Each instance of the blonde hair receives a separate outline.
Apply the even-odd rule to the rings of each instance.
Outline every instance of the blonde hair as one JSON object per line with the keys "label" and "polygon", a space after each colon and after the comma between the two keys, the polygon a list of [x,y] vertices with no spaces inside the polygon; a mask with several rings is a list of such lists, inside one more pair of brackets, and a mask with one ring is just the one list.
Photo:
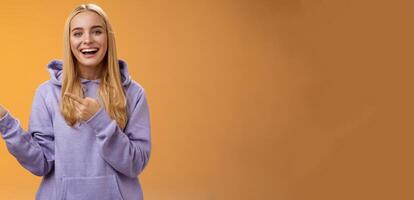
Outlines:
{"label": "blonde hair", "polygon": [[115,38],[111,25],[105,12],[98,6],[94,4],[84,4],[75,8],[67,18],[64,28],[64,47],[63,70],[60,109],[65,121],[72,127],[80,120],[76,114],[75,104],[72,99],[64,95],[67,92],[84,97],[81,83],[79,73],[77,69],[76,59],[72,53],[70,46],[70,24],[73,17],[82,12],[91,11],[96,13],[103,19],[107,34],[107,41],[108,45],[106,54],[103,60],[103,67],[100,75],[99,100],[103,105],[106,111],[113,120],[115,120],[120,128],[124,128],[128,119],[127,114],[127,106],[125,93],[123,89],[116,49]]}

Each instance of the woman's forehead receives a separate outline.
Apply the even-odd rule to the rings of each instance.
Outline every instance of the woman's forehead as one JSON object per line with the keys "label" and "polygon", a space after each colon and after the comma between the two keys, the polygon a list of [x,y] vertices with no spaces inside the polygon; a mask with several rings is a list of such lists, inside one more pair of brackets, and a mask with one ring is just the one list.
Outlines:
{"label": "woman's forehead", "polygon": [[71,30],[74,29],[88,29],[96,27],[105,27],[105,24],[103,19],[100,15],[95,12],[91,11],[86,11],[79,13],[73,17],[70,23]]}

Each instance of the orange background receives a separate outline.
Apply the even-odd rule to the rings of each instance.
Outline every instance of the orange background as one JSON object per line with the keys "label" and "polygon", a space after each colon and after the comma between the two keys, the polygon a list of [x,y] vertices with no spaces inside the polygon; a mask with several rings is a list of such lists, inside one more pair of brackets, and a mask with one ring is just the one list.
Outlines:
{"label": "orange background", "polygon": [[[414,3],[408,0],[384,1],[351,0],[333,1],[311,0],[260,0],[160,1],[96,1],[108,13],[116,33],[119,56],[128,62],[131,75],[146,88],[151,111],[153,148],[150,164],[140,177],[146,200],[244,200],[261,199],[305,200],[394,199],[403,200],[414,199],[413,148],[413,95]],[[64,21],[69,12],[82,1],[22,1],[2,0],[0,8],[0,60],[0,103],[6,107],[27,127],[32,98],[37,85],[50,78],[45,67],[51,58],[62,58],[62,34]],[[22,168],[8,152],[3,141],[0,145],[0,199],[33,199],[40,180]]]}

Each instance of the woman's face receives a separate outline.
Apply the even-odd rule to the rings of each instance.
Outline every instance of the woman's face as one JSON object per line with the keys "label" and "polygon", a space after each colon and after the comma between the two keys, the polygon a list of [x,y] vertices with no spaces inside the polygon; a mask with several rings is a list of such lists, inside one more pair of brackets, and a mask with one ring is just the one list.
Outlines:
{"label": "woman's face", "polygon": [[73,17],[70,23],[70,42],[71,50],[73,54],[78,62],[77,62],[80,67],[96,68],[100,65],[107,51],[107,34],[103,19],[96,13],[92,11],[86,11],[80,13]]}

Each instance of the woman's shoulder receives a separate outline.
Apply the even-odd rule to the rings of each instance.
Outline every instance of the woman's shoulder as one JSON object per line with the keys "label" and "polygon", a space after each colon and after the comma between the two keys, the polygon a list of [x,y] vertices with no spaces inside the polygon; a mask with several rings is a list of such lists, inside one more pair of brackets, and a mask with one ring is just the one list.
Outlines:
{"label": "woman's shoulder", "polygon": [[145,102],[146,100],[146,96],[144,88],[141,84],[133,80],[131,80],[131,82],[127,90],[126,89],[126,94],[128,105],[129,107],[133,108],[140,102],[144,100]]}
{"label": "woman's shoulder", "polygon": [[37,88],[37,91],[42,92],[47,92],[51,90],[54,90],[56,86],[57,87],[54,83],[53,84],[51,80],[46,80],[48,81],[45,81],[39,84]]}
{"label": "woman's shoulder", "polygon": [[[36,89],[36,95],[39,95],[44,97],[45,98],[46,98],[52,94],[57,94],[60,93],[60,87],[57,87],[51,80],[47,80],[38,85],[38,87]],[[52,95],[54,96],[56,95]]]}
{"label": "woman's shoulder", "polygon": [[134,80],[131,80],[131,81],[126,91],[127,94],[138,94],[142,95],[145,91],[144,92],[144,88],[141,84]]}

